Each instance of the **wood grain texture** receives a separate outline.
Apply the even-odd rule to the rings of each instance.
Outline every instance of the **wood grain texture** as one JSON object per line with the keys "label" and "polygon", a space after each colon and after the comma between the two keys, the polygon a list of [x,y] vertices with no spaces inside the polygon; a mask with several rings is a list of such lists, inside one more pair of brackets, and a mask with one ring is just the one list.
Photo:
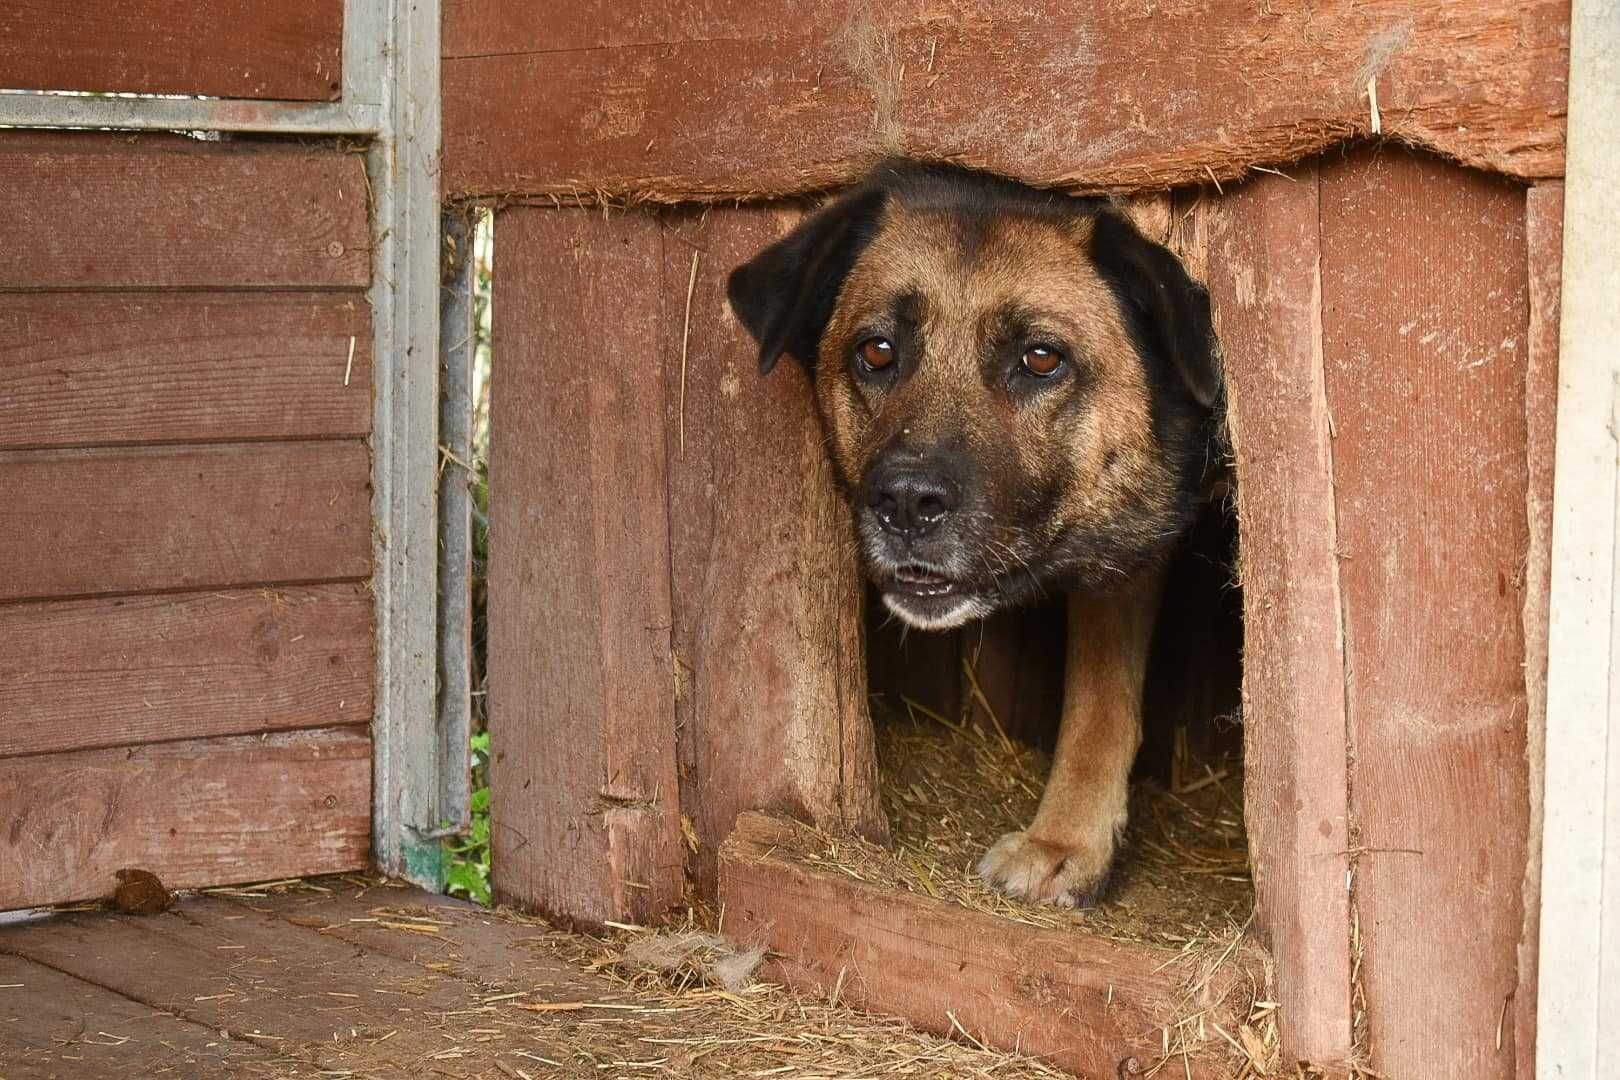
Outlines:
{"label": "wood grain texture", "polygon": [[73,901],[109,895],[118,869],[137,866],[156,873],[169,888],[187,888],[355,869],[365,866],[369,847],[371,740],[364,727],[180,742],[0,760],[0,909]]}
{"label": "wood grain texture", "polygon": [[1524,921],[1519,946],[1519,984],[1514,1003],[1518,1080],[1534,1080],[1541,883],[1542,808],[1545,789],[1545,753],[1555,445],[1557,421],[1563,210],[1563,183],[1551,182],[1532,186],[1526,194],[1526,241],[1528,261],[1528,332],[1525,384],[1528,537],[1523,586],[1524,673],[1527,710],[1526,756],[1528,769],[1529,819],[1524,896]]}
{"label": "wood grain texture", "polygon": [[227,1064],[255,1064],[273,1074],[270,1053],[241,1043],[233,1048],[216,1030],[184,1019],[25,958],[0,952],[0,986],[11,987],[0,994],[0,1060],[7,1062],[7,1076],[91,1080],[121,1080],[133,1076],[193,1078],[228,1075]]}
{"label": "wood grain texture", "polygon": [[497,894],[508,901],[594,922],[652,917],[680,899],[683,881],[677,780],[664,438],[665,376],[655,354],[661,331],[661,227],[655,217],[515,209],[500,215],[502,301],[496,308],[494,334],[503,358],[495,373],[491,488],[493,492],[490,634],[493,750],[492,799],[498,813],[493,856]]}
{"label": "wood grain texture", "polygon": [[1261,923],[1276,962],[1279,1020],[1286,1058],[1326,1063],[1349,1060],[1351,1045],[1350,915],[1345,885],[1350,843],[1341,600],[1335,550],[1332,427],[1324,394],[1317,169],[1307,166],[1291,170],[1291,178],[1260,175],[1208,208],[1206,263],[1213,310],[1225,364],[1229,425],[1236,455],[1244,612],[1245,811]]}
{"label": "wood grain texture", "polygon": [[[295,890],[271,895],[233,898],[242,907],[369,952],[414,963],[442,978],[462,979],[484,988],[494,984],[534,990],[550,1000],[584,1000],[612,992],[609,978],[532,947],[533,924],[460,900],[390,883],[383,887],[355,889],[352,882],[327,882],[325,890]],[[402,934],[377,917],[378,908],[429,918],[437,928],[426,951],[422,935]]]}
{"label": "wood grain texture", "polygon": [[0,264],[0,290],[99,288],[361,287],[369,282],[368,190],[361,156],[320,145],[241,141],[206,143],[177,136],[58,132],[12,133],[0,145],[0,189],[7,193],[7,213],[0,217],[0,249],[12,254]]}
{"label": "wood grain texture", "polygon": [[[730,312],[724,286],[730,270],[784,232],[797,217],[793,210],[737,208],[674,219],[664,242],[662,342],[664,368],[675,654],[679,670],[678,721],[683,811],[696,829],[693,877],[702,896],[714,895],[718,850],[742,810],[766,809],[833,829],[885,836],[886,823],[879,805],[862,636],[862,587],[852,551],[853,527],[834,481],[804,373],[796,363],[782,364],[767,378],[758,373],[757,348]],[[695,254],[698,259],[688,327],[685,300]]]}
{"label": "wood grain texture", "polygon": [[[1036,928],[916,894],[897,892],[806,863],[797,853],[804,845],[802,826],[759,814],[745,814],[722,851],[720,898],[725,909],[725,933],[736,942],[768,944],[774,959],[767,973],[797,988],[836,993],[856,1007],[900,1015],[921,1028],[947,1035],[961,1029],[988,1045],[1035,1055],[1086,1077],[1137,1075],[1124,1065],[1133,1056],[1142,1072],[1163,1061],[1163,1027],[1181,1008],[1205,1009],[1205,1019],[1234,1033],[1243,1020],[1237,987],[1256,973],[1255,956],[1243,947],[1189,1001],[1187,987],[1199,977],[1170,951],[1117,943],[1068,931]],[[1205,1055],[1175,1056],[1164,1066],[1168,1075],[1213,1079],[1233,1075],[1221,1042],[1214,1040]]]}
{"label": "wood grain texture", "polygon": [[0,530],[0,600],[360,578],[371,574],[369,451],[359,440],[135,449],[0,452],[0,505],[7,509],[7,522]]}
{"label": "wood grain texture", "polygon": [[243,592],[220,592],[0,605],[0,757],[221,735],[366,723],[371,719],[373,692],[373,599],[363,585],[345,584]]}
{"label": "wood grain texture", "polygon": [[1528,820],[1522,570],[1527,549],[1526,364],[1528,321],[1524,189],[1401,152],[1367,150],[1322,166],[1321,177],[1323,351],[1333,454],[1351,731],[1351,809],[1359,831],[1352,839],[1372,1068],[1391,1076],[1509,1076],[1514,1072],[1516,1044],[1512,1002],[1517,989]]}
{"label": "wood grain texture", "polygon": [[[531,987],[545,1001],[545,985],[539,980],[512,993],[500,1013],[486,1007],[489,986],[435,973],[426,965],[356,946],[268,913],[256,913],[223,897],[202,897],[185,901],[178,911],[147,919],[91,913],[66,916],[48,927],[0,931],[0,948],[210,1029],[228,1053],[228,1067],[214,1073],[192,1072],[188,1076],[298,1076],[323,1073],[392,1080],[426,1076],[470,1080],[509,1075],[495,1060],[513,1049],[534,1045],[530,1053],[553,1059],[570,1056],[565,1041],[513,1008]],[[506,1037],[450,1043],[428,1016],[480,1014],[506,1031]],[[402,908],[394,926],[410,926],[416,892],[374,890],[372,909],[395,915],[386,905],[394,893]],[[273,1049],[276,1066],[262,1073],[236,1054],[240,1046]],[[164,1076],[162,1070],[140,1071],[133,1051],[125,1076]],[[433,948],[426,934],[393,933],[414,940],[419,948]],[[430,926],[449,922],[441,915]]]}
{"label": "wood grain texture", "polygon": [[1242,176],[1251,165],[1286,163],[1375,129],[1366,84],[1376,79],[1381,134],[1480,166],[1527,178],[1561,173],[1569,7],[1561,0],[1448,4],[1433,0],[1389,0],[1372,4],[1291,0],[1249,6],[1199,0],[1171,4],[1034,2],[1012,8],[979,0],[902,0],[879,8],[854,0],[789,5],[693,0],[660,6],[585,4],[565,15],[510,0],[462,0],[447,7],[444,41],[446,191],[453,194],[609,195],[672,202],[800,193],[842,184],[885,152],[958,160],[1038,183],[1110,190],[1157,188]]}
{"label": "wood grain texture", "polygon": [[148,442],[192,442],[369,434],[371,424],[371,339],[369,307],[360,293],[83,294],[0,293],[0,449]]}
{"label": "wood grain texture", "polygon": [[271,5],[254,0],[206,0],[178,5],[154,0],[125,0],[121,2],[65,3],[60,0],[12,0],[0,14],[0,86],[11,89],[109,91],[288,100],[337,100],[341,92],[343,0],[279,0]]}

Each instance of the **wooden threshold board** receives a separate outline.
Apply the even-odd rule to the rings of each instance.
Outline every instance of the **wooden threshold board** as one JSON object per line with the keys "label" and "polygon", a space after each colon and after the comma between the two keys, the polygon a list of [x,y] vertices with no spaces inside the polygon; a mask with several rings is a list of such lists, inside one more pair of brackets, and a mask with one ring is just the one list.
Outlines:
{"label": "wooden threshold board", "polygon": [[[1212,965],[1165,948],[1121,943],[1067,929],[1047,929],[971,910],[954,903],[863,881],[813,861],[822,839],[814,830],[791,821],[751,812],[742,816],[720,854],[720,894],[724,934],[737,942],[767,945],[773,955],[765,977],[802,989],[819,989],[867,1010],[898,1015],[924,1030],[965,1036],[994,1048],[1020,1051],[1085,1076],[1132,1076],[1161,1066],[1166,1075],[1213,1079],[1234,1073],[1234,1052],[1212,1028],[1236,1035],[1246,1017],[1249,995],[1263,986],[1265,962],[1257,947],[1244,943]],[[1176,1029],[1178,1021],[1196,1015],[1205,1035],[1192,1050]]]}

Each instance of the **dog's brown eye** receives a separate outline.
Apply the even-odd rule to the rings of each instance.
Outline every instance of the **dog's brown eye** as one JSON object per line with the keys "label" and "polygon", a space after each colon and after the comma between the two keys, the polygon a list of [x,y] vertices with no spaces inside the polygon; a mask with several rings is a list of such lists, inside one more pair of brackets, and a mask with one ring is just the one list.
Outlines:
{"label": "dog's brown eye", "polygon": [[1022,357],[1022,365],[1030,374],[1040,377],[1048,377],[1057,372],[1064,360],[1063,355],[1058,351],[1042,346],[1035,346],[1026,350]]}
{"label": "dog's brown eye", "polygon": [[888,340],[878,337],[865,339],[857,348],[856,353],[863,366],[869,370],[876,371],[887,368],[895,360],[895,348]]}

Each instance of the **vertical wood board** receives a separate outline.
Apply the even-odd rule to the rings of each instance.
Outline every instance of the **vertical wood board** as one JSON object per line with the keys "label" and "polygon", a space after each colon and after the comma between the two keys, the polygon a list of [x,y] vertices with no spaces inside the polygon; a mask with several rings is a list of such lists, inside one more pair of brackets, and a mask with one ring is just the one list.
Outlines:
{"label": "vertical wood board", "polygon": [[664,368],[675,658],[678,666],[682,807],[695,829],[694,875],[701,895],[714,895],[717,851],[742,810],[768,809],[831,828],[883,835],[887,830],[876,792],[876,763],[867,702],[860,585],[846,503],[836,489],[804,371],[792,360],[765,377],[759,375],[756,346],[730,312],[724,289],[729,272],[783,233],[797,218],[796,210],[734,208],[673,220],[664,242],[662,348]]}
{"label": "vertical wood board", "polygon": [[683,882],[677,782],[664,443],[665,374],[657,353],[661,324],[661,225],[651,216],[511,208],[500,215],[501,298],[495,309],[496,366],[493,405],[490,646],[491,650],[493,861],[497,894],[505,900],[588,921],[651,918],[679,899]]}
{"label": "vertical wood board", "polygon": [[1245,810],[1261,924],[1276,963],[1279,1022],[1287,1057],[1322,1062],[1344,1061],[1350,1056],[1350,917],[1346,884],[1348,837],[1346,728],[1340,586],[1336,563],[1331,426],[1324,390],[1320,302],[1317,170],[1309,165],[1290,169],[1290,178],[1262,176],[1233,191],[1208,210],[1208,283],[1225,366],[1229,422],[1236,462],[1245,620],[1244,686]]}
{"label": "vertical wood board", "polygon": [[1525,387],[1528,320],[1523,188],[1399,151],[1361,151],[1321,167],[1323,351],[1333,451],[1353,762],[1351,773],[1354,867],[1372,1067],[1391,1075],[1509,1076],[1515,1069],[1513,998],[1517,990],[1528,818],[1522,571],[1527,548]]}

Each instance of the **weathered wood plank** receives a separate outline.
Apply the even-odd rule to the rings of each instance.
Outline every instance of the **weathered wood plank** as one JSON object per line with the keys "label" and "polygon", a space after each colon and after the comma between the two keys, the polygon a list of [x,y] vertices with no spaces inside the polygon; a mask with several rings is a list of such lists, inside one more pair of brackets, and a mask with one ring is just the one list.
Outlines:
{"label": "weathered wood plank", "polygon": [[[520,1031],[505,1039],[447,1039],[435,1017],[483,1015],[495,1022],[498,1013],[480,1007],[488,991],[474,983],[435,973],[411,961],[353,945],[219,898],[194,898],[177,911],[153,917],[72,915],[46,928],[0,931],[0,949],[28,958],[213,1030],[222,1042],[270,1047],[284,1065],[274,1076],[324,1072],[399,1080],[426,1074],[468,1079],[502,1075],[492,1061],[501,1051],[533,1044]],[[564,1048],[553,1043],[530,1050],[549,1056]],[[523,1016],[508,1005],[504,1023]],[[233,1070],[214,1075],[254,1075]]]}
{"label": "weathered wood plank", "polygon": [[495,889],[507,901],[591,921],[646,918],[679,901],[683,881],[675,755],[675,677],[671,661],[667,473],[663,450],[664,373],[648,356],[660,337],[661,226],[650,216],[516,209],[500,216],[502,296],[494,331],[503,358],[495,373],[491,488],[499,493],[493,503],[490,631],[494,753],[492,799],[501,816],[494,838]]}
{"label": "weathered wood plank", "polygon": [[178,5],[157,0],[125,0],[119,3],[65,3],[60,0],[12,0],[0,14],[0,86],[11,89],[108,91],[287,100],[337,100],[341,92],[343,0],[285,0],[270,5],[253,0],[208,0]]}
{"label": "weathered wood plank", "polygon": [[155,873],[173,889],[355,869],[365,865],[369,846],[371,741],[363,727],[178,742],[37,757],[0,759],[0,910],[109,895],[118,869],[140,866]]}
{"label": "weathered wood plank", "polygon": [[344,584],[226,593],[219,592],[0,605],[0,757],[233,734],[367,723],[371,719],[373,691],[373,599],[363,585]]}
{"label": "weathered wood plank", "polygon": [[194,1023],[35,962],[0,951],[0,1016],[0,1061],[5,1062],[6,1076],[90,1080],[122,1080],[134,1076],[192,1080],[228,1075],[227,1066],[254,1064],[266,1069],[272,1059],[263,1049],[221,1040],[218,1030]]}
{"label": "weathered wood plank", "polygon": [[[372,887],[357,887],[354,878],[315,881],[318,889],[277,890],[267,895],[234,897],[234,902],[263,916],[344,942],[365,951],[415,963],[441,977],[461,978],[486,989],[493,984],[522,989],[542,1000],[593,1000],[623,991],[600,976],[534,947],[535,920],[513,916],[510,910],[490,910],[459,900],[384,881]],[[399,932],[399,924],[416,921],[425,927],[421,933]]]}
{"label": "weathered wood plank", "polygon": [[7,213],[0,217],[0,249],[11,253],[0,265],[0,290],[96,288],[362,287],[369,282],[368,192],[361,155],[324,146],[263,142],[205,143],[176,136],[57,132],[12,133],[0,145],[0,189],[7,193]]}
{"label": "weathered wood plank", "polygon": [[368,306],[359,293],[255,293],[168,294],[0,294],[0,449],[144,442],[195,442],[369,434],[371,424],[371,337]]}
{"label": "weathered wood plank", "polygon": [[369,454],[364,442],[341,441],[97,450],[0,452],[0,505],[7,508],[7,522],[0,534],[0,600],[7,600],[271,583],[364,578],[371,572]]}
{"label": "weathered wood plank", "polygon": [[1528,538],[1524,578],[1523,629],[1525,644],[1524,675],[1527,706],[1527,753],[1530,809],[1524,894],[1524,923],[1519,945],[1519,984],[1513,1006],[1519,1080],[1535,1080],[1535,1062],[1541,882],[1542,810],[1545,782],[1548,649],[1555,448],[1557,413],[1562,256],[1563,184],[1553,182],[1535,185],[1527,191],[1526,241],[1528,261],[1528,333],[1525,382]]}
{"label": "weathered wood plank", "polygon": [[[1405,153],[1365,151],[1321,167],[1321,269],[1326,403],[1331,418],[1351,743],[1352,843],[1372,1067],[1388,1075],[1510,1076],[1515,1070],[1516,1041],[1511,1006],[1517,988],[1528,822],[1522,570],[1527,549],[1526,364],[1528,321],[1524,193],[1521,188]],[[1436,919],[1443,912],[1467,912],[1465,919]]]}
{"label": "weathered wood plank", "polygon": [[[757,987],[747,996],[784,1012],[755,1031],[768,1039],[723,1039],[729,1006],[697,997],[673,1009],[668,995],[636,988],[585,967],[579,941],[507,911],[487,911],[391,883],[347,875],[297,886],[181,898],[170,913],[144,918],[77,912],[19,926],[0,926],[0,1056],[10,1049],[8,1034],[34,1031],[60,1014],[63,1035],[121,1043],[123,1070],[101,1070],[69,1041],[19,1062],[5,1055],[6,1077],[73,1080],[340,1075],[390,1080],[621,1076],[660,1071],[669,1076],[751,1075],[787,1069],[817,1075],[847,1074],[855,1059],[848,1045],[882,1045],[884,1069],[901,1069],[920,1059],[938,1076],[1036,1074],[1040,1067],[966,1045],[897,1031],[891,1021]],[[130,1026],[66,1027],[67,1016],[96,1017],[69,988],[93,985],[129,1000],[153,1026],[177,1015],[207,1032],[220,1061],[189,1069],[186,1039],[149,1050],[145,1029]],[[803,1040],[806,1030],[837,1031],[837,1039]],[[35,970],[67,982],[39,983]]]}
{"label": "weathered wood plank", "polygon": [[[802,862],[794,854],[804,844],[799,826],[759,814],[744,814],[722,852],[720,870],[726,934],[737,942],[766,942],[777,957],[770,970],[791,985],[836,992],[855,1006],[900,1015],[924,1029],[948,1035],[959,1029],[989,1045],[1032,1054],[1085,1076],[1112,1077],[1143,1073],[1165,1058],[1163,1027],[1177,1016],[1205,1009],[1204,1018],[1234,1033],[1245,1018],[1237,990],[1254,971],[1243,948],[1190,994],[1200,975],[1170,952],[1002,919],[916,894],[896,892]],[[1219,1040],[1200,1053],[1173,1057],[1165,1069],[1170,1075],[1212,1078],[1233,1075]]]}
{"label": "weathered wood plank", "polygon": [[721,209],[672,221],[665,245],[661,345],[664,365],[675,659],[679,669],[678,721],[683,811],[695,827],[694,878],[702,895],[713,896],[719,847],[743,810],[768,809],[838,830],[887,833],[876,790],[876,763],[866,691],[861,582],[849,548],[852,528],[834,482],[803,370],[797,364],[781,364],[767,379],[758,375],[757,348],[731,314],[724,289],[729,271],[791,226],[794,212],[768,209]]}
{"label": "weathered wood plank", "polygon": [[[1290,162],[1346,139],[1376,133],[1525,178],[1561,174],[1569,8],[1560,0],[1459,5],[1417,0],[1372,5],[1289,0],[1249,6],[1202,0],[1167,5],[1035,3],[1013,9],[980,0],[905,0],[876,9],[844,0],[795,5],[688,2],[668,6],[585,4],[554,26],[550,10],[498,0],[464,0],[447,9],[444,74],[446,191],[457,194],[612,195],[674,202],[807,192],[846,182],[878,155],[896,150],[991,168],[1036,183],[1116,190],[1155,188],[1241,176],[1250,166]],[[1366,92],[1377,81],[1377,120]]]}
{"label": "weathered wood plank", "polygon": [[1332,424],[1324,394],[1317,170],[1311,165],[1291,170],[1291,177],[1261,176],[1226,195],[1209,210],[1207,242],[1208,286],[1225,365],[1229,424],[1236,456],[1245,619],[1244,688],[1246,817],[1260,919],[1276,962],[1279,1024],[1287,1057],[1325,1063],[1346,1061],[1351,1051],[1350,915],[1345,885],[1350,845],[1341,602],[1334,533]]}

